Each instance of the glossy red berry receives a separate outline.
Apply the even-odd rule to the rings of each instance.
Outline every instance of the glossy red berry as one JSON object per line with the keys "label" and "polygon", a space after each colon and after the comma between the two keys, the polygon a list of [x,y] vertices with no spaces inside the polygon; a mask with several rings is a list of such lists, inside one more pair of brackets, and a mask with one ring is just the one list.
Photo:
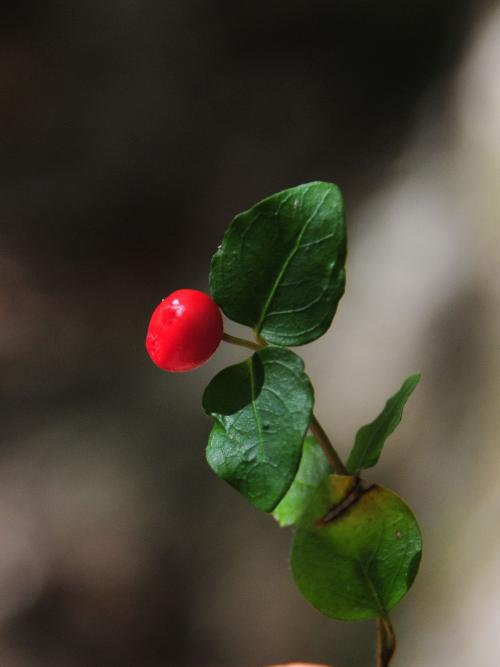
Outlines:
{"label": "glossy red berry", "polygon": [[153,362],[163,370],[175,372],[184,372],[195,368],[207,361],[217,348],[222,338],[223,332],[222,316],[218,307],[208,295],[197,290],[183,289],[174,292],[164,299],[153,312],[146,337],[146,349]]}

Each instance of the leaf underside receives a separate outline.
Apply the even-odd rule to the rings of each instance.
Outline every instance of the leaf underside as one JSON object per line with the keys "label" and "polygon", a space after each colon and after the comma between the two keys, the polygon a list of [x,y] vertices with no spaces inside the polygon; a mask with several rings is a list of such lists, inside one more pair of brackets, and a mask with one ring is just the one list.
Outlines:
{"label": "leaf underside", "polygon": [[290,488],[273,513],[274,517],[282,527],[290,526],[298,522],[304,513],[312,499],[319,485],[323,481],[330,471],[330,467],[321,448],[313,436],[307,436],[304,442],[301,461],[295,478]]}
{"label": "leaf underside", "polygon": [[342,196],[337,186],[329,183],[313,182],[280,192],[262,201],[234,218],[225,235],[221,246],[212,259],[210,275],[210,289],[214,299],[230,319],[253,328],[267,342],[285,346],[298,346],[316,339],[329,328],[345,286],[346,231]]}

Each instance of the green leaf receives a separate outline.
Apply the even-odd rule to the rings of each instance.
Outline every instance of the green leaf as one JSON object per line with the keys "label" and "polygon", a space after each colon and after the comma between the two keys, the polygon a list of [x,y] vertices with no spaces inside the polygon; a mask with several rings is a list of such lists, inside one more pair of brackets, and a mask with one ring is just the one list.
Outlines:
{"label": "green leaf", "polygon": [[309,436],[304,440],[302,456],[297,474],[290,488],[273,513],[274,517],[282,527],[290,526],[298,522],[312,499],[319,485],[323,481],[330,471],[330,467],[321,448],[313,436]]}
{"label": "green leaf", "polygon": [[401,599],[412,585],[420,562],[422,543],[421,533],[413,513],[400,497],[387,489],[374,485],[365,490],[356,485],[355,478],[332,475],[321,486],[296,532],[292,546],[291,565],[294,579],[302,595],[323,614],[341,620],[359,620],[385,616]]}
{"label": "green leaf", "polygon": [[349,474],[358,474],[360,470],[373,467],[378,461],[386,440],[393,432],[401,421],[404,406],[421,378],[421,374],[414,374],[407,378],[397,393],[388,400],[383,410],[374,421],[360,428],[358,432],[346,466]]}
{"label": "green leaf", "polygon": [[272,511],[287,492],[295,476],[300,460],[303,441],[310,423],[313,403],[313,391],[301,359],[289,350],[276,347],[266,347],[256,353],[245,362],[224,369],[210,382],[203,395],[203,407],[215,420],[207,448],[207,459],[209,464],[218,475],[238,490],[257,508],[266,512]]}
{"label": "green leaf", "polygon": [[214,299],[230,319],[252,327],[267,342],[285,346],[298,346],[319,338],[329,327],[344,291],[345,275],[346,235],[342,195],[336,185],[322,182],[313,182],[280,192],[262,201],[247,211],[236,216],[225,234],[222,245],[212,258],[210,277],[210,289]]}

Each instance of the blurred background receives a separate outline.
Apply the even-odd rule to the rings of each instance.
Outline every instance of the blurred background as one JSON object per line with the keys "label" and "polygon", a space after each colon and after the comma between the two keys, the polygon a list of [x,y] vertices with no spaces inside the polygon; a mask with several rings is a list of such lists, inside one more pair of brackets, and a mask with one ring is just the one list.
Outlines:
{"label": "blurred background", "polygon": [[[342,624],[321,617],[296,593],[286,564],[291,534],[252,508],[209,470],[203,455],[210,424],[200,407],[202,389],[219,368],[243,358],[244,352],[224,345],[207,365],[192,374],[170,375],[156,370],[143,351],[149,314],[163,296],[182,286],[206,290],[209,262],[232,216],[273,192],[311,179],[338,182],[346,196],[350,241],[347,290],[329,334],[301,350],[316,388],[318,415],[345,456],[359,426],[371,420],[407,374],[420,369],[424,379],[409,403],[401,429],[392,437],[374,476],[406,497],[423,523],[425,557],[415,586],[393,615],[400,643],[395,667],[497,667],[500,583],[499,393],[500,385],[500,3],[486,0],[290,0],[277,2],[206,0],[17,1],[4,3],[0,12],[0,661],[2,667],[254,667],[300,659],[347,667],[373,666],[374,624]],[[243,330],[228,322],[229,333]]]}

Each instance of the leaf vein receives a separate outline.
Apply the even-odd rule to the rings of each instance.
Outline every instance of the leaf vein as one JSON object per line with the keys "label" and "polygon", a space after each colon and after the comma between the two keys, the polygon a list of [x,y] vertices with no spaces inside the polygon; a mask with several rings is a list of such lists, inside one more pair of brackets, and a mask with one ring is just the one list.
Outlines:
{"label": "leaf vein", "polygon": [[307,310],[323,299],[324,295],[326,291],[326,288],[323,288],[318,296],[303,306],[290,309],[286,309],[278,311],[271,311],[267,313],[266,317],[270,317],[280,315],[293,313],[302,312]]}
{"label": "leaf vein", "polygon": [[[327,190],[309,217],[305,222],[297,238],[293,248],[284,262],[272,286],[263,308],[258,322],[255,328],[257,332],[261,331],[265,317],[282,279],[286,272],[290,263],[297,252],[299,250],[302,239],[309,225],[321,209],[330,191]],[[306,192],[304,192],[305,197]]]}
{"label": "leaf vein", "polygon": [[252,357],[248,360],[249,370],[249,374],[251,386],[251,400],[253,413],[257,428],[258,437],[260,448],[263,453],[264,450],[264,440],[262,426],[256,403],[255,386],[255,382],[253,365],[252,361]]}

